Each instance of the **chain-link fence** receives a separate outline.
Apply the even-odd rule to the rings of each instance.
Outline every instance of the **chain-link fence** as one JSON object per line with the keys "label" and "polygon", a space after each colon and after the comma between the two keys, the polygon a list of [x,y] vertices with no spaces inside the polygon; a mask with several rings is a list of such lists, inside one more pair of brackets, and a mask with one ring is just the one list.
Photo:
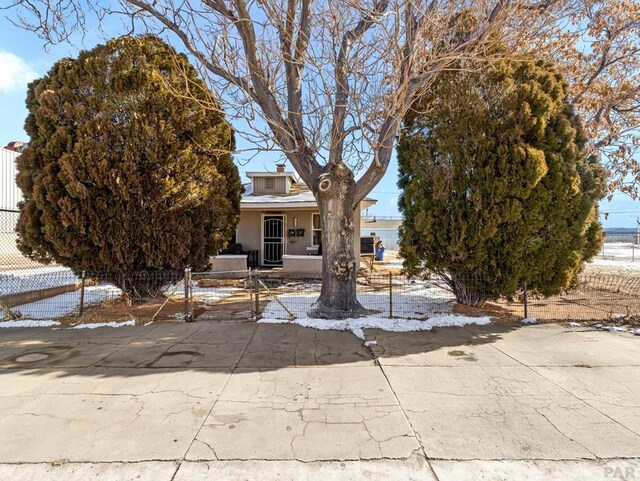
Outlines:
{"label": "chain-link fence", "polygon": [[[252,270],[216,272],[163,271],[116,274],[101,272],[86,272],[76,275],[61,267],[58,271],[40,273],[36,276],[0,275],[0,306],[3,320],[52,320],[66,324],[128,321],[140,324],[156,321],[240,321],[258,318],[287,320],[305,318],[316,305],[321,292],[321,281],[300,278],[277,270],[264,271]],[[357,298],[375,317],[423,320],[442,315],[486,316],[515,320],[530,316],[542,321],[566,320],[611,322],[640,321],[640,272],[632,270],[617,274],[587,273],[581,275],[575,287],[559,295],[542,298],[521,292],[508,299],[490,300],[478,308],[457,302],[450,284],[435,275],[432,279],[412,279],[400,274],[372,272],[362,270],[357,280]],[[467,292],[467,299],[484,297],[481,280],[474,278],[472,292]],[[466,280],[458,277],[457,282],[464,286]]]}
{"label": "chain-link fence", "polygon": [[640,261],[640,232],[630,233],[606,233],[603,244],[598,256],[603,259],[614,261],[631,261],[633,262]]}
{"label": "chain-link fence", "polygon": [[537,319],[545,321],[563,320],[568,321],[594,321],[609,322],[640,321],[640,271],[625,274],[587,273],[581,274],[575,287],[559,295],[542,298],[528,297],[528,315]]}
{"label": "chain-link fence", "polygon": [[246,270],[215,272],[193,272],[187,270],[187,282],[188,290],[186,296],[188,307],[187,318],[202,321],[233,321],[255,319],[259,314],[260,309],[259,294],[259,286],[256,288],[257,271]]}
{"label": "chain-link fence", "polygon": [[250,271],[191,273],[190,269],[175,272],[170,270],[117,273],[85,271],[76,276],[65,268],[57,272],[42,272],[38,276],[0,275],[0,305],[3,321],[30,320],[59,322],[65,324],[132,321],[137,324],[158,321],[187,321],[197,318],[203,320],[227,320],[250,319],[255,317],[254,289],[251,284],[252,277]]}
{"label": "chain-link fence", "polygon": [[[357,280],[357,299],[363,307],[370,310],[374,316],[389,318],[426,319],[434,315],[451,312],[455,301],[454,297],[441,280],[427,280],[409,279],[404,275],[363,271]],[[273,276],[262,281],[262,297],[268,301],[262,312],[262,317],[269,319],[305,318],[316,305],[321,292],[321,283],[308,280],[296,280],[294,276],[287,277]]]}
{"label": "chain-link fence", "polygon": [[[92,322],[133,321],[139,324],[153,321],[186,320],[247,320],[261,316],[273,319],[303,318],[315,305],[320,293],[321,285],[319,281],[305,279],[275,271],[235,271],[213,272],[169,271],[121,273],[86,272],[76,275],[63,269],[57,272],[40,273],[38,277],[0,276],[0,305],[3,311],[3,320],[53,320],[68,324]],[[359,302],[377,316],[416,319],[426,319],[434,315],[451,312],[455,299],[441,281],[410,280],[403,276],[365,272],[358,280],[357,289]]]}
{"label": "chain-link fence", "polygon": [[[472,316],[490,316],[497,319],[518,320],[527,317],[545,321],[582,321],[611,322],[640,321],[640,271],[629,271],[623,274],[587,273],[581,274],[575,286],[556,296],[541,297],[525,293],[524,289],[509,298],[491,299],[479,307],[473,307],[457,301],[450,284],[437,276],[427,280],[412,279],[400,274],[382,273],[365,273],[358,278],[357,296],[362,306],[373,311],[372,315],[379,317],[425,320],[431,317],[449,314]],[[269,319],[290,319],[307,317],[307,312],[315,306],[321,292],[321,284],[316,282],[281,279],[277,281],[272,280],[272,287],[265,286],[261,293],[262,299],[267,301],[262,310],[262,317]],[[460,286],[473,286],[466,294],[467,300],[482,299],[486,294],[482,278],[456,279]]]}
{"label": "chain-link fence", "polygon": [[[77,275],[64,267],[57,270],[19,271],[9,274],[0,272],[0,306],[2,310],[2,320],[52,320],[71,324],[98,321],[116,321],[132,320],[139,322],[154,320],[162,311],[162,316],[175,314],[175,309],[160,310],[156,315],[158,309],[170,295],[171,284],[183,278],[183,273],[174,271],[142,272],[127,273],[125,283],[122,275],[102,272],[84,272]],[[150,286],[157,286],[159,297],[155,299],[150,297],[142,302],[133,302],[134,296],[132,287],[141,291]]]}
{"label": "chain-link fence", "polygon": [[28,270],[37,270],[42,269],[41,272],[48,272],[53,267],[56,271],[56,264],[43,265],[24,256],[18,249],[16,244],[17,236],[15,230],[20,212],[16,210],[0,209],[0,273]]}

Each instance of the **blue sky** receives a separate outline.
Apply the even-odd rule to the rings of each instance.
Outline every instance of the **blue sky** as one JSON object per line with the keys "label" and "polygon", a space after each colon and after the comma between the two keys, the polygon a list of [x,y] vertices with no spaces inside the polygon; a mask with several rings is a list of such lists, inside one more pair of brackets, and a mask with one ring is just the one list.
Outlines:
{"label": "blue sky", "polygon": [[[77,48],[66,44],[43,49],[43,42],[33,34],[13,25],[3,15],[0,19],[0,142],[2,147],[12,140],[28,140],[23,128],[26,115],[25,101],[27,82],[45,74],[56,60],[68,56],[74,56],[77,52]],[[385,216],[399,216],[397,205],[398,190],[396,185],[397,179],[397,162],[394,155],[386,175],[369,196],[378,200],[378,204],[368,210],[370,215]],[[602,219],[604,227],[636,227],[636,217],[640,215],[640,201],[634,201],[624,194],[616,194],[611,201],[603,201],[601,205],[602,212],[609,212],[608,220]],[[283,160],[278,152],[262,152],[247,162],[240,155],[237,159],[241,173],[259,170],[274,170],[275,163]],[[103,40],[95,30],[82,40],[81,48],[90,48]],[[239,141],[239,149],[246,147]]]}

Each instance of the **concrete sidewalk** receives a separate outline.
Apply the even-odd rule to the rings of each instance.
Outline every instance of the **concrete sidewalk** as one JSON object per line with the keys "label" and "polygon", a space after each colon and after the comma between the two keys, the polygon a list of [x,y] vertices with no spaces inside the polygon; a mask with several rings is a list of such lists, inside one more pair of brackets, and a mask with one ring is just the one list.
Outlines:
{"label": "concrete sidewalk", "polygon": [[640,479],[640,337],[553,325],[525,327],[501,324],[410,333],[366,332],[367,338],[378,342],[367,349],[352,333],[306,329],[298,326],[246,323],[207,322],[96,330],[0,329],[0,480],[83,480],[92,478],[126,480],[358,480],[577,480]]}

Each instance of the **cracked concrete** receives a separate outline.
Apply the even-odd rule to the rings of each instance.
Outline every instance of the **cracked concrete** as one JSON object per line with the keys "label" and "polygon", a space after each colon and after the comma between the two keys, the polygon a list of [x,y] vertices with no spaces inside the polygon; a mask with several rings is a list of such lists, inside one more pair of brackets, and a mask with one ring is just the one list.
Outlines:
{"label": "cracked concrete", "polygon": [[389,479],[441,481],[539,479],[640,479],[640,339],[629,335],[550,325],[525,327],[510,325],[471,326],[414,333],[388,333],[367,329],[366,338],[378,342],[369,349],[349,332],[318,331],[291,325],[257,325],[253,323],[206,322],[85,331],[41,329],[0,329],[0,479],[152,479],[161,481],[258,479],[305,480]]}
{"label": "cracked concrete", "polygon": [[[220,459],[294,459],[306,461],[338,459],[343,460],[373,459],[382,457],[407,458],[419,447],[388,385],[376,366],[349,367],[302,367],[263,372],[241,368],[236,370],[197,438],[213,448]],[[197,444],[187,455],[187,459],[212,459]]]}

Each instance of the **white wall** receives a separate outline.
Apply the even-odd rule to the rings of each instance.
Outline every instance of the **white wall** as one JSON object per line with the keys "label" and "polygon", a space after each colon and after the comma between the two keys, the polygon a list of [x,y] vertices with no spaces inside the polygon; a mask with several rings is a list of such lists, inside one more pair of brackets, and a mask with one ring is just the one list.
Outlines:
{"label": "white wall", "polygon": [[22,200],[22,194],[16,184],[15,179],[17,172],[15,161],[20,154],[11,150],[0,148],[0,209],[16,210],[18,202]]}
{"label": "white wall", "polygon": [[369,224],[365,227],[361,227],[361,236],[365,237],[370,235],[374,231],[375,235],[381,239],[386,249],[395,250],[399,249],[398,241],[399,241],[398,235],[398,231],[395,229],[376,229]]}

